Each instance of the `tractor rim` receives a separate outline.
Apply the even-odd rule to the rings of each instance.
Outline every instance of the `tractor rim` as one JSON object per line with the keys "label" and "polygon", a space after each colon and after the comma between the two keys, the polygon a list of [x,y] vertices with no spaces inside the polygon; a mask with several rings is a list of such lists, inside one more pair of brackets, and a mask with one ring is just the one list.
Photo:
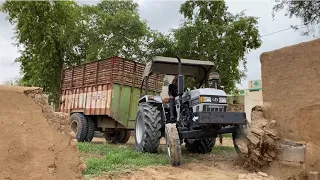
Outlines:
{"label": "tractor rim", "polygon": [[141,113],[137,118],[137,122],[136,133],[136,139],[138,143],[141,143],[143,136],[143,122],[141,117]]}
{"label": "tractor rim", "polygon": [[170,141],[169,137],[168,130],[166,130],[166,139],[167,151],[169,159],[171,159],[171,154],[170,145]]}

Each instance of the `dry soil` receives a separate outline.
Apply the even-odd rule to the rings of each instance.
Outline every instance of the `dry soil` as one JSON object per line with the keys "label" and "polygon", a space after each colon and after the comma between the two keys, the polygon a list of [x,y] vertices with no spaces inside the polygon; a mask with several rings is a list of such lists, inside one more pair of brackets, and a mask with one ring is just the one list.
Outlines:
{"label": "dry soil", "polygon": [[[112,180],[116,179],[133,180],[138,180],[142,179],[151,180],[178,180],[182,179],[199,180],[207,179],[228,180],[240,180],[249,179],[251,180],[255,178],[261,180],[274,180],[275,178],[271,176],[265,177],[249,171],[240,166],[239,162],[235,153],[229,154],[225,154],[221,155],[209,154],[202,155],[193,161],[191,162],[185,163],[178,167],[166,166],[149,167],[143,168],[137,171],[130,171],[119,174],[107,175],[102,175],[102,176],[90,179],[91,180]],[[231,138],[223,138],[223,142],[224,143],[220,144],[218,138],[216,142],[216,146],[228,146],[233,147],[233,142]],[[103,143],[106,141],[102,138],[94,138],[93,142]],[[132,136],[128,142],[128,144],[134,144],[134,136]],[[160,142],[162,148],[164,148],[165,141],[162,138]]]}
{"label": "dry soil", "polygon": [[78,168],[81,162],[78,156],[78,152],[76,147],[69,144],[70,138],[64,131],[66,122],[68,118],[66,115],[53,113],[46,103],[46,98],[42,94],[42,90],[37,88],[27,88],[8,86],[0,86],[0,135],[0,170],[0,179],[27,179],[47,180],[54,179],[77,179],[81,178],[81,172]]}

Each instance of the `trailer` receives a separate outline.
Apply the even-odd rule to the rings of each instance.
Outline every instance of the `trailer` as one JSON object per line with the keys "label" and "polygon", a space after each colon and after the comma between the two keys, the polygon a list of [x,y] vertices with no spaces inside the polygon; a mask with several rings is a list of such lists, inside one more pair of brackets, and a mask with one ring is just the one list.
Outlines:
{"label": "trailer", "polygon": [[90,142],[97,132],[103,133],[107,141],[111,143],[125,143],[130,139],[131,132],[134,128],[139,99],[142,93],[143,89],[148,89],[148,94],[159,95],[161,91],[163,82],[163,76],[154,74],[149,79],[148,87],[140,86],[143,79],[144,64],[132,61],[119,57],[111,57],[65,69],[64,69],[61,76],[60,93],[60,98],[59,111],[70,114],[70,128],[76,135],[76,139],[80,142]]}

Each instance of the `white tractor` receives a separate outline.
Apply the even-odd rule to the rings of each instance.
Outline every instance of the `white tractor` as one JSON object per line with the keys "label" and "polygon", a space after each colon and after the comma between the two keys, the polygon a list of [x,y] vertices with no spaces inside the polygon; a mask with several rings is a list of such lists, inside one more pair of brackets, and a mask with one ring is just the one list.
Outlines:
{"label": "white tractor", "polygon": [[[146,64],[143,76],[143,80],[141,86],[139,104],[135,124],[135,146],[137,151],[153,153],[157,152],[162,137],[166,138],[167,152],[172,166],[180,165],[181,161],[181,144],[185,143],[185,147],[189,152],[200,153],[207,153],[211,151],[215,144],[216,137],[221,134],[232,133],[234,142],[244,134],[243,129],[248,123],[245,112],[227,112],[227,95],[223,90],[217,89],[217,82],[219,78],[217,73],[211,72],[213,68],[214,64],[208,61],[192,60],[176,58],[162,57],[157,56],[153,60]],[[160,96],[148,95],[148,79],[153,73],[177,76],[177,95],[170,104],[164,102]],[[197,89],[184,92],[184,76],[193,77],[197,85]],[[238,153],[241,153],[236,143],[233,144]],[[174,114],[173,119],[169,114]],[[170,105],[176,107],[170,109]],[[145,87],[143,92],[142,87]]]}

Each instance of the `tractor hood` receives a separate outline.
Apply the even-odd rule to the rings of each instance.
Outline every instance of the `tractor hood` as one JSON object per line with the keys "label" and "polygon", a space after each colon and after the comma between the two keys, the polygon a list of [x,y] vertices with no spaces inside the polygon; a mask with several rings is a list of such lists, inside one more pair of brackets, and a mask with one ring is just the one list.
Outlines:
{"label": "tractor hood", "polygon": [[227,94],[222,90],[217,89],[213,88],[202,88],[198,89],[192,90],[188,92],[185,92],[183,96],[187,96],[190,95],[191,97],[192,98],[197,97],[202,95],[205,96],[227,96]]}

